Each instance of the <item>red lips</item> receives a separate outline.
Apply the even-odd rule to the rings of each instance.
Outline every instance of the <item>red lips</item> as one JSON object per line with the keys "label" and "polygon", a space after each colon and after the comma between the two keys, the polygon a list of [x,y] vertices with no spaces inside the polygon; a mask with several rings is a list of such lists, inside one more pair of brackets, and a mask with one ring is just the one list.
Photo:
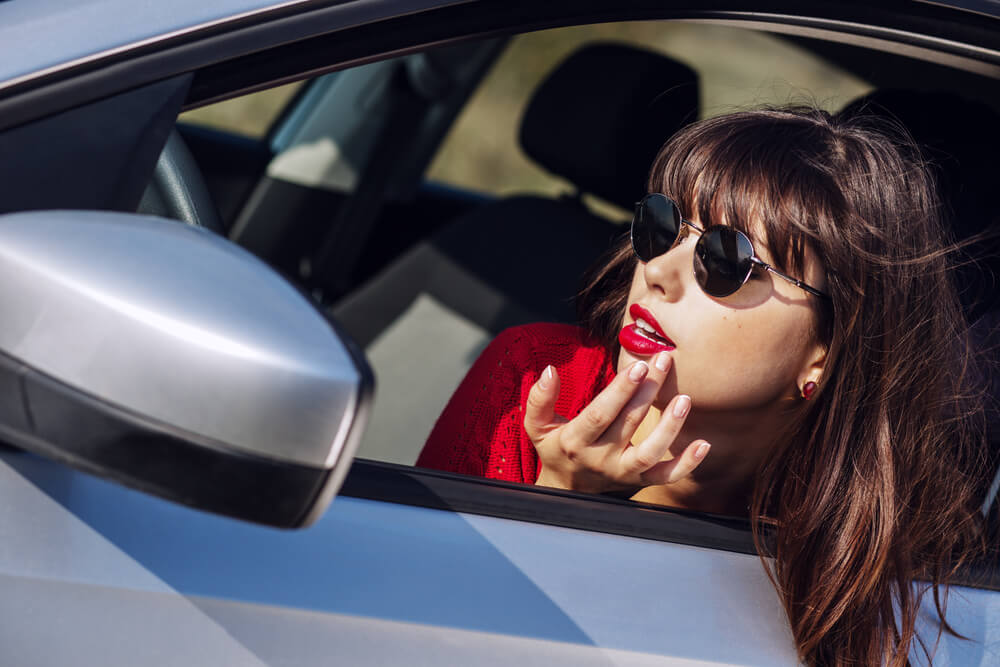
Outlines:
{"label": "red lips", "polygon": [[[623,328],[619,334],[618,339],[623,348],[629,352],[638,356],[650,356],[661,351],[671,351],[677,348],[675,343],[667,337],[662,328],[650,312],[638,304],[632,304],[629,310],[629,315],[637,322]],[[649,326],[645,329],[639,325],[639,320]],[[648,328],[654,330],[649,332]]]}

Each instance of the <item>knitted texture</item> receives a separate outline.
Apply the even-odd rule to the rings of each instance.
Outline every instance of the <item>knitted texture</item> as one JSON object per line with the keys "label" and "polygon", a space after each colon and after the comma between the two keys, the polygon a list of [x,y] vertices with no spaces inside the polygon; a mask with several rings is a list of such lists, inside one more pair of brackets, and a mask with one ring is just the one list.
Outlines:
{"label": "knitted texture", "polygon": [[560,379],[560,392],[556,405],[556,413],[568,419],[575,417],[615,377],[607,351],[598,343],[587,338],[583,329],[567,325],[542,323],[515,327],[501,332],[484,350],[461,383],[438,419],[417,461],[417,466],[507,481],[535,483],[541,467],[535,450],[523,427],[524,411],[529,391],[548,364],[555,366]]}

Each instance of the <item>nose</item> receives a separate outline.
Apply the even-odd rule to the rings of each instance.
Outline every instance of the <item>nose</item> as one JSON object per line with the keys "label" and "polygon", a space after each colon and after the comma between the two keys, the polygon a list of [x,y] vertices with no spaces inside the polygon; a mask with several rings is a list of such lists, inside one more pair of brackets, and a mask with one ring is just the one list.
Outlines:
{"label": "nose", "polygon": [[689,242],[683,242],[675,246],[663,254],[658,256],[647,262],[642,267],[642,274],[648,289],[666,301],[671,302],[678,302],[682,297],[689,278],[693,281],[692,260],[693,256],[688,249],[694,245]]}

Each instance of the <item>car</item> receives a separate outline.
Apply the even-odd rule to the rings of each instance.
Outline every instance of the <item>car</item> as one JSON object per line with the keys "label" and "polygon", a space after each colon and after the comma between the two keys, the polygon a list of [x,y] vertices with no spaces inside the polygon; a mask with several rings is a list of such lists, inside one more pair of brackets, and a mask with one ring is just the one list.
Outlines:
{"label": "car", "polygon": [[[1000,112],[1000,10],[979,2],[584,2],[228,0],[150,5],[119,0],[0,2],[0,208],[0,379],[1,575],[0,662],[11,665],[344,664],[797,665],[791,632],[746,520],[417,468],[413,465],[438,413],[486,341],[508,326],[539,320],[569,321],[578,277],[618,233],[658,143],[689,120],[748,105],[805,101],[836,110],[853,103],[897,118],[933,153],[964,238],[994,224],[996,114]],[[948,621],[966,638],[936,634],[931,612],[919,625],[938,666],[1000,664],[1000,577],[994,561],[960,571],[948,600]],[[978,268],[957,270],[970,320],[988,335],[1000,303],[989,276],[1000,255],[989,243],[970,248]],[[663,105],[658,124],[643,122],[650,93]]]}

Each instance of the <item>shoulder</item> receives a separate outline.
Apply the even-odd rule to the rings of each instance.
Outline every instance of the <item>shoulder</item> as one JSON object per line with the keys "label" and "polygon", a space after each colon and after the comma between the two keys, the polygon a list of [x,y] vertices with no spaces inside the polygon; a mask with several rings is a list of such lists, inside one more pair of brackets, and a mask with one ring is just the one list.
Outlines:
{"label": "shoulder", "polygon": [[607,363],[609,356],[606,349],[597,341],[590,337],[584,329],[571,325],[555,323],[534,323],[513,327],[505,330],[496,336],[490,345],[494,353],[500,352],[518,360],[540,364],[542,369],[546,365],[551,364],[559,366],[568,363],[590,363],[600,365]]}
{"label": "shoulder", "polygon": [[550,365],[554,366],[562,382],[560,396],[557,408],[564,411],[565,415],[574,415],[615,377],[609,352],[600,342],[590,337],[584,329],[566,324],[537,323],[507,329],[498,335],[484,354],[491,369],[501,367],[518,378],[521,386],[521,399],[525,398],[531,386],[545,368]]}

